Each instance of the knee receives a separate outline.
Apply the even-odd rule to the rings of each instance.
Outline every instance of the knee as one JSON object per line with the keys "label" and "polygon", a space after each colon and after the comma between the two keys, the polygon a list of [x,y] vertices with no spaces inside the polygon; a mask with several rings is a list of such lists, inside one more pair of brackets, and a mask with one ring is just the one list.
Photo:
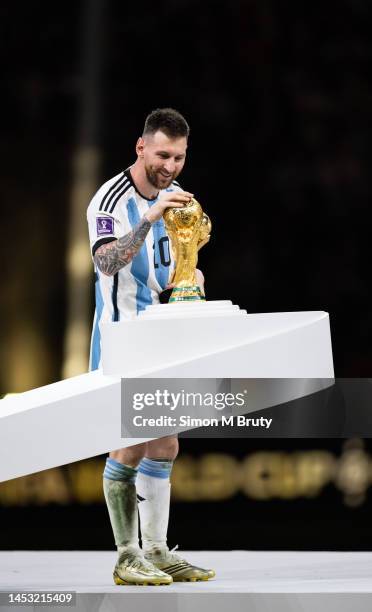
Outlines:
{"label": "knee", "polygon": [[110,458],[114,459],[120,463],[133,467],[137,467],[140,462],[145,455],[146,449],[146,443],[134,445],[123,449],[120,449],[110,452]]}
{"label": "knee", "polygon": [[147,443],[146,456],[150,459],[160,459],[162,458],[170,460],[174,460],[177,456],[179,448],[179,445],[177,437],[165,437]]}

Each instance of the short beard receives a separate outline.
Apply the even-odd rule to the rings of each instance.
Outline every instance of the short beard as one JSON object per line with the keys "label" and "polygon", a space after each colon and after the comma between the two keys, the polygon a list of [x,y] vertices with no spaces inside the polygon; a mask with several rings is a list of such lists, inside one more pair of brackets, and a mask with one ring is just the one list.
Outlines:
{"label": "short beard", "polygon": [[158,179],[158,174],[150,169],[145,167],[145,170],[147,179],[151,185],[157,189],[165,189],[169,187],[174,179],[173,175],[171,176],[168,183],[164,185],[160,184],[159,180]]}

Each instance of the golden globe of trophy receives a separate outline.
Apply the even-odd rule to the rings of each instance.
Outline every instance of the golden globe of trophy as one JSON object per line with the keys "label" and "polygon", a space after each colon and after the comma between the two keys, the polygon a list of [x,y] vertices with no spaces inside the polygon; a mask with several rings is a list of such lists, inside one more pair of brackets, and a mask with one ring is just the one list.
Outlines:
{"label": "golden globe of trophy", "polygon": [[175,284],[169,302],[192,301],[197,301],[206,300],[200,288],[197,284],[196,275],[196,269],[198,258],[198,250],[210,240],[211,222],[209,218],[203,211],[200,204],[193,198],[183,208],[169,208],[165,211],[164,216],[165,226],[171,240],[172,251],[176,264],[175,270],[170,281]]}

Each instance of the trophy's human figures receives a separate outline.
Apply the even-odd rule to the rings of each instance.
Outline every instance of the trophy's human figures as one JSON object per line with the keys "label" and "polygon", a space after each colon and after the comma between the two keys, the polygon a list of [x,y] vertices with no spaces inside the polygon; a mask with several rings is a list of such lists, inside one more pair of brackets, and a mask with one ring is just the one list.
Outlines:
{"label": "trophy's human figures", "polygon": [[[174,268],[173,257],[163,219],[164,212],[168,207],[183,208],[193,198],[193,194],[182,190],[176,180],[185,163],[189,128],[183,116],[173,109],[157,109],[146,118],[143,134],[137,141],[136,148],[137,158],[134,164],[102,185],[92,199],[87,212],[91,248],[95,267],[96,308],[91,345],[91,370],[100,366],[100,321],[117,321],[142,310],[148,305],[159,302],[159,294],[168,287]],[[170,496],[170,472],[178,451],[177,436],[168,437],[110,452],[103,475],[104,491],[118,552],[118,559],[114,569],[115,584],[168,584],[173,581],[206,580],[214,576],[214,571],[194,566],[166,546]],[[203,293],[203,275],[197,270],[195,280]],[[142,551],[139,545],[137,498],[141,525]]]}
{"label": "trophy's human figures", "polygon": [[197,283],[197,279],[196,268],[198,256],[198,250],[210,239],[211,223],[209,217],[203,212],[199,203],[193,198],[182,208],[168,208],[164,214],[166,229],[171,238],[172,250],[176,263],[176,267],[172,279],[174,286],[169,302],[186,301],[192,301],[205,300],[204,294],[201,290]]}

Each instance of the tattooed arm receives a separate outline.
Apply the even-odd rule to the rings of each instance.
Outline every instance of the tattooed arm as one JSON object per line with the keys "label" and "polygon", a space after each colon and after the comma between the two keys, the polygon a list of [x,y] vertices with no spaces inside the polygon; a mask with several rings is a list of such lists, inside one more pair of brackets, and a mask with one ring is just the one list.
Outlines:
{"label": "tattooed arm", "polygon": [[175,192],[166,192],[159,198],[158,202],[151,207],[137,225],[128,233],[122,237],[109,243],[101,245],[97,250],[93,258],[96,265],[101,272],[109,276],[115,275],[119,270],[132,261],[140,249],[143,244],[152,224],[156,221],[161,218],[166,208],[171,207],[182,207],[193,197],[192,193],[181,191]]}
{"label": "tattooed arm", "polygon": [[144,216],[140,221],[129,233],[118,239],[109,243],[101,245],[97,250],[94,256],[94,261],[99,270],[103,273],[109,276],[114,275],[134,258],[141,247],[151,226],[150,221]]}

